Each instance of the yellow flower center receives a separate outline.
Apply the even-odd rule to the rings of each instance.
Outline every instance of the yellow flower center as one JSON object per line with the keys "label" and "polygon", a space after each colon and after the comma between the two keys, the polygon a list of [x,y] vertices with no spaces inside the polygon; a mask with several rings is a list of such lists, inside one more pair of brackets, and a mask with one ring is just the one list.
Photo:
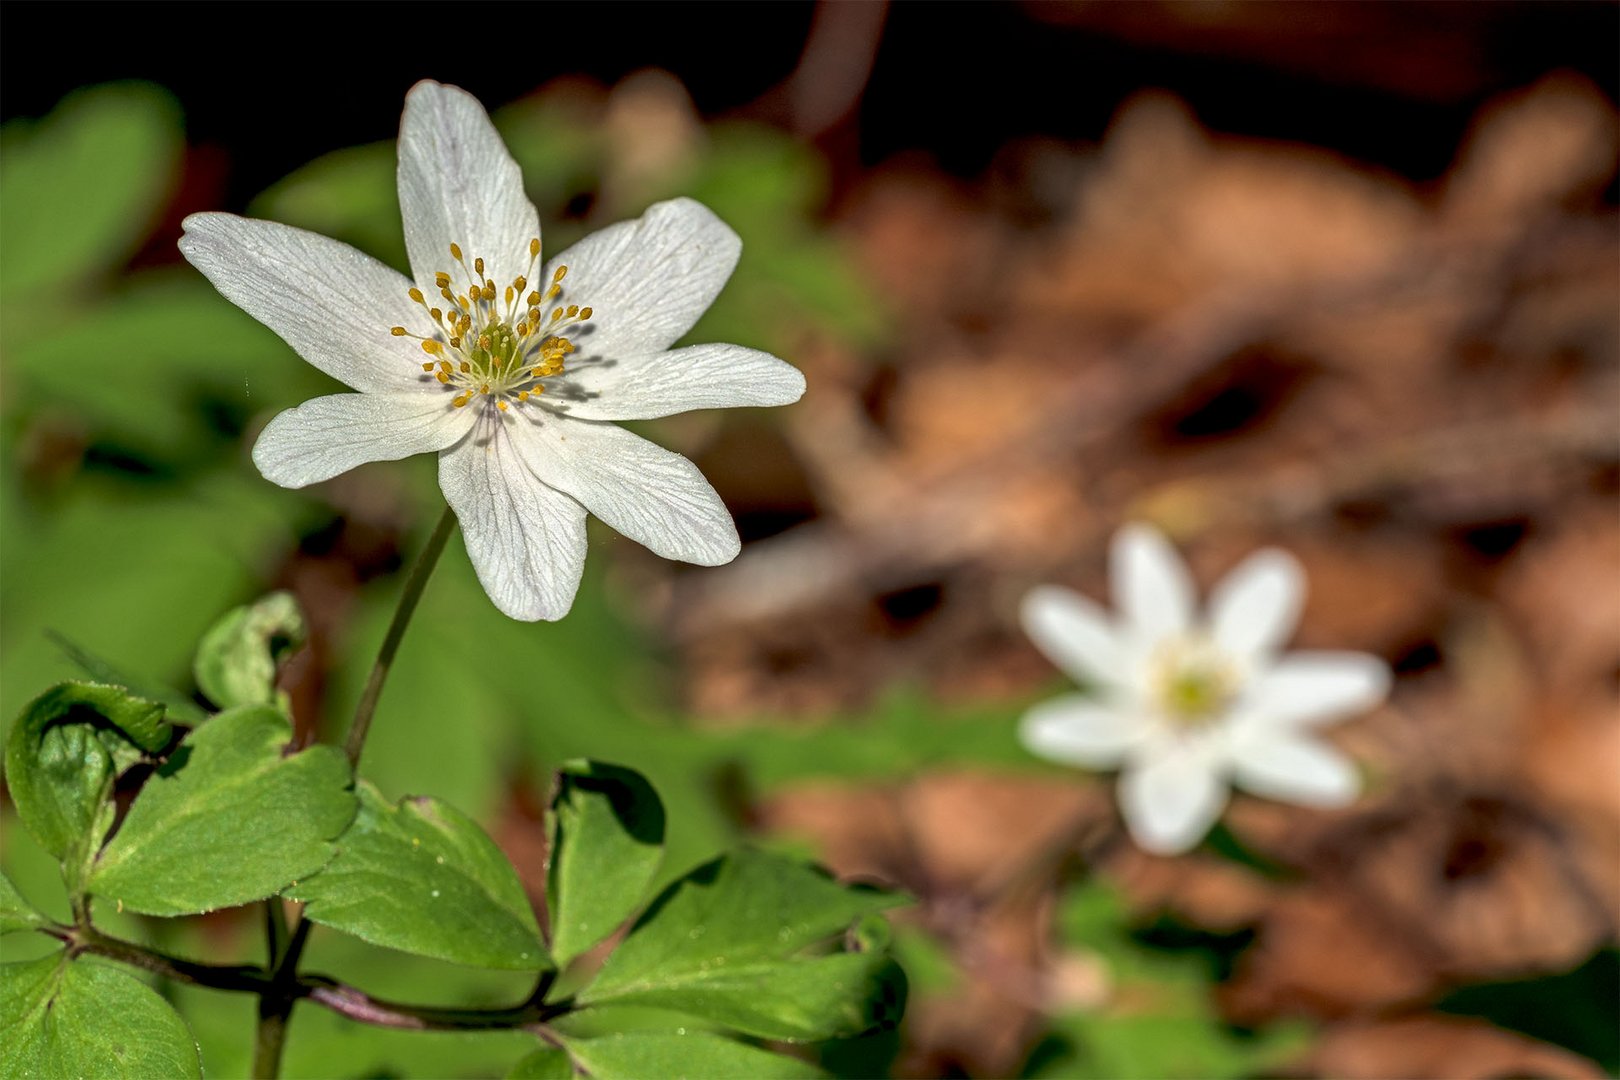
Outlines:
{"label": "yellow flower center", "polygon": [[1184,640],[1171,643],[1160,650],[1154,661],[1151,680],[1154,695],[1165,716],[1181,727],[1200,727],[1214,721],[1230,706],[1239,688],[1238,674],[1229,658],[1205,641]]}
{"label": "yellow flower center", "polygon": [[[481,395],[505,412],[513,404],[522,404],[545,391],[542,380],[564,373],[566,358],[577,349],[564,332],[592,320],[594,309],[571,304],[550,307],[559,298],[568,267],[559,266],[543,289],[529,290],[527,274],[519,275],[501,291],[493,280],[485,277],[485,261],[479,256],[468,265],[458,244],[451,243],[448,252],[466,280],[458,285],[450,272],[438,271],[434,278],[445,307],[431,306],[420,289],[412,286],[408,294],[433,323],[433,330],[425,337],[400,326],[391,327],[392,336],[415,338],[430,359],[421,366],[453,395],[450,403],[459,409]],[[540,253],[540,240],[530,240],[528,273],[532,273]]]}

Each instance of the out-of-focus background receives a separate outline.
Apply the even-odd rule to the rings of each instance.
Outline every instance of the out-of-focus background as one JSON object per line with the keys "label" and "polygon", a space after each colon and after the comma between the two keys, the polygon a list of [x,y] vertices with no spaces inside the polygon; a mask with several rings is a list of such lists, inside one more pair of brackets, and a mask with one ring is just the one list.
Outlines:
{"label": "out-of-focus background", "polygon": [[[218,208],[315,228],[403,266],[391,146],[405,90],[422,76],[463,85],[485,101],[523,168],[551,249],[676,193],[705,200],[745,238],[737,276],[692,337],[766,347],[803,368],[811,389],[794,408],[683,415],[642,429],[697,461],[733,509],[747,544],[734,565],[704,570],[665,563],[602,528],[575,612],[560,624],[515,625],[492,609],[455,542],[428,591],[380,710],[364,769],[390,794],[441,794],[489,825],[539,896],[547,765],[582,753],[643,768],[670,804],[671,876],[740,837],[790,848],[916,896],[899,938],[914,993],[903,1029],[827,1049],[823,1064],[842,1075],[1121,1077],[1598,1077],[1619,1072],[1616,929],[1620,887],[1619,257],[1616,206],[1618,8],[1604,3],[1028,3],[1024,4],[7,6],[0,13],[0,716],[82,668],[187,689],[190,650],[218,613],[279,586],[298,594],[315,636],[283,673],[303,733],[339,730],[438,499],[431,459],[374,465],[298,494],[259,479],[246,451],[270,415],[332,386],[177,259],[183,215]],[[1300,555],[1311,579],[1298,645],[1373,651],[1398,672],[1391,702],[1333,735],[1365,767],[1367,797],[1331,814],[1240,798],[1206,844],[1181,859],[1147,857],[1119,835],[1108,780],[1035,762],[1014,738],[1020,712],[1063,684],[1016,627],[1017,600],[1033,584],[1058,581],[1103,599],[1107,536],[1138,517],[1167,529],[1206,586],[1254,547],[1279,543]],[[362,1040],[325,1013],[302,1012],[293,1027],[288,1069],[304,1075],[488,1075],[515,1061],[524,1037],[391,1034]],[[387,997],[491,1004],[522,992],[510,978],[432,964],[317,933],[310,960]],[[178,991],[213,1076],[245,1072],[251,1002]],[[123,931],[217,960],[258,955],[256,919],[226,911],[185,929],[127,919]],[[3,854],[25,895],[51,910],[53,869],[7,814]]]}

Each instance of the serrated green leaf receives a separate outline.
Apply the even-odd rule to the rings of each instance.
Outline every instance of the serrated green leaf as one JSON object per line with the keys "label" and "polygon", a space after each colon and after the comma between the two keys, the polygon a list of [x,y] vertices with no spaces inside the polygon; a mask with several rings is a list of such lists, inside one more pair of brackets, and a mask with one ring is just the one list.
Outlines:
{"label": "serrated green leaf", "polygon": [[274,709],[255,705],[226,712],[191,732],[141,790],[117,835],[97,857],[86,885],[89,890],[142,914],[171,915],[198,913],[266,898],[326,865],[335,850],[332,842],[355,816],[348,761],[335,747],[315,746],[287,757],[283,752],[292,734],[288,720]]}
{"label": "serrated green leaf", "polygon": [[532,908],[509,861],[476,823],[449,805],[430,797],[408,797],[391,806],[369,783],[359,783],[360,811],[338,843],[338,854],[325,869],[287,890],[289,896],[306,902],[305,917],[378,945],[464,964],[503,969],[537,971],[551,966]]}
{"label": "serrated green leaf", "polygon": [[201,1077],[201,1064],[196,1045],[182,1019],[160,995],[131,975],[95,962],[70,961],[60,953],[27,962],[0,965],[0,1047],[0,1078],[105,1077]]}
{"label": "serrated green leaf", "polygon": [[126,83],[89,88],[68,96],[42,122],[7,125],[4,154],[0,156],[0,205],[5,208],[0,238],[0,289],[7,298],[68,283],[122,263],[148,231],[173,183],[183,145],[178,110],[168,94],[150,84]]}
{"label": "serrated green leaf", "polygon": [[564,1048],[545,1047],[521,1060],[508,1076],[525,1080],[568,1080],[576,1076],[605,1080],[638,1080],[645,1077],[703,1080],[803,1080],[827,1075],[810,1063],[705,1032],[635,1032],[597,1038],[567,1040]]}
{"label": "serrated green leaf", "polygon": [[8,876],[0,873],[0,934],[21,930],[28,930],[50,925],[51,920],[28,903],[21,895]]}
{"label": "serrated green leaf", "polygon": [[552,804],[551,853],[547,884],[547,900],[551,923],[553,957],[562,966],[607,937],[639,908],[662,859],[665,824],[663,805],[647,780],[634,770],[592,761],[573,761],[560,768]]}
{"label": "serrated green leaf", "polygon": [[171,730],[160,704],[130,695],[124,688],[93,683],[71,682],[56,685],[28,704],[12,728],[6,747],[6,780],[21,820],[44,848],[62,862],[64,879],[73,894],[80,890],[84,869],[111,826],[115,810],[110,798],[117,776],[147,752],[156,751],[169,741]]}
{"label": "serrated green leaf", "polygon": [[276,703],[275,677],[279,661],[302,645],[307,635],[303,616],[295,598],[289,592],[279,591],[226,613],[201,639],[194,665],[194,676],[204,695],[221,709],[244,705]]}
{"label": "serrated green leaf", "polygon": [[853,952],[804,957],[797,954],[840,933],[866,915],[905,902],[901,896],[847,888],[807,866],[761,852],[744,851],[706,863],[664,891],[577,999],[580,1004],[636,1004],[667,1008],[712,1020],[749,1034],[782,1039],[820,1039],[843,1036],[897,1023],[904,1006],[905,976],[884,952]]}

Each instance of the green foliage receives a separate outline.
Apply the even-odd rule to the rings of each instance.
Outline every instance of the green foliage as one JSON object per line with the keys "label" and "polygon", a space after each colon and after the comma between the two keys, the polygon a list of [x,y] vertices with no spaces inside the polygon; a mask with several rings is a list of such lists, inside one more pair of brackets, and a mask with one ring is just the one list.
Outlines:
{"label": "green foliage", "polygon": [[903,903],[903,898],[879,892],[849,889],[803,865],[761,852],[747,850],[703,864],[669,887],[656,900],[578,999],[581,1005],[630,1004],[672,1009],[758,1036],[787,1040],[817,1040],[853,1034],[899,1021],[905,993],[904,976],[886,952],[851,951],[802,956],[806,950],[842,932],[865,915]]}
{"label": "green foliage", "polygon": [[662,802],[645,779],[630,769],[583,760],[566,763],[558,772],[552,803],[551,853],[547,890],[554,956],[563,965],[607,937],[638,909],[662,858],[665,823]]}
{"label": "green foliage", "polygon": [[66,98],[44,121],[6,127],[0,163],[0,202],[26,211],[8,213],[0,239],[0,298],[11,300],[29,292],[71,284],[90,275],[118,266],[144,237],[176,176],[181,150],[177,109],[166,93],[148,84],[123,84],[89,88]]}
{"label": "green foliage", "polygon": [[1214,1080],[1251,1076],[1279,1066],[1304,1047],[1306,1034],[1298,1025],[1250,1034],[1234,1032],[1221,1021],[1210,999],[1207,959],[1195,953],[1166,951],[1147,946],[1130,934],[1122,899],[1101,881],[1089,881],[1069,892],[1059,913],[1059,934],[1072,947],[1087,950],[1105,967],[1113,989],[1109,1004],[1098,1010],[1057,1017],[1050,1037],[1027,1066],[1026,1076],[1108,1079],[1126,1076],[1162,1077],[1171,1080]]}
{"label": "green foliage", "polygon": [[797,1080],[825,1075],[808,1063],[704,1032],[679,1033],[634,1032],[591,1039],[567,1039],[562,1047],[539,1050],[520,1061],[509,1075],[517,1080],[570,1080],[574,1077],[592,1077],[596,1080],[637,1080],[652,1077],[758,1080]]}
{"label": "green foliage", "polygon": [[50,924],[50,920],[30,905],[21,895],[8,876],[0,874],[0,934],[21,930],[33,929]]}
{"label": "green foliage", "polygon": [[0,1077],[201,1077],[201,1063],[195,1043],[181,1018],[161,996],[132,976],[92,961],[70,961],[63,952],[31,961],[0,965],[0,1043],[6,1050],[0,1057]]}
{"label": "green foliage", "polygon": [[277,591],[249,605],[235,608],[211,627],[200,643],[193,668],[198,687],[219,708],[256,704],[278,704],[274,683],[278,662],[301,646],[307,636],[303,616],[292,594]]}
{"label": "green foliage", "polygon": [[338,855],[323,871],[293,885],[287,895],[307,902],[305,917],[381,946],[465,964],[505,969],[538,971],[551,965],[533,913],[511,864],[474,821],[438,799],[409,796],[391,807],[370,783],[360,783],[360,812],[338,842]]}
{"label": "green foliage", "polygon": [[12,797],[22,821],[44,848],[62,862],[63,874],[71,892],[78,893],[88,863],[113,823],[113,807],[110,799],[117,776],[147,753],[160,749],[171,735],[160,704],[131,696],[121,688],[89,683],[63,683],[33,700],[13,727],[6,749],[6,774]]}
{"label": "green foliage", "polygon": [[204,912],[266,898],[326,865],[334,853],[333,841],[356,813],[348,763],[335,747],[317,746],[289,756],[284,753],[293,731],[283,715],[269,707],[245,707],[225,712],[193,731],[146,783],[116,836],[97,859],[88,881],[89,890],[134,911],[158,916]]}

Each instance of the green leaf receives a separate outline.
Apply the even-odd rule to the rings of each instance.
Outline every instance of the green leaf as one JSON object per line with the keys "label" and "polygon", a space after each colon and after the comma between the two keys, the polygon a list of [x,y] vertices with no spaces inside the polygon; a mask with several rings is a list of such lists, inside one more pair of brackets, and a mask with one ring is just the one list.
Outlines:
{"label": "green leaf", "polygon": [[511,863],[475,822],[449,805],[430,797],[408,797],[391,806],[369,783],[359,783],[360,812],[338,843],[339,852],[327,868],[287,890],[289,896],[306,902],[305,917],[378,945],[464,964],[502,969],[537,971],[551,966],[534,914]]}
{"label": "green leaf", "polygon": [[288,757],[283,753],[292,734],[289,722],[276,710],[258,705],[225,712],[191,732],[142,789],[119,831],[97,859],[86,886],[136,912],[158,916],[199,913],[265,898],[321,868],[333,857],[333,841],[354,817],[355,803],[347,760],[335,747],[315,746]]}
{"label": "green leaf", "polygon": [[99,1077],[201,1077],[201,1064],[197,1047],[183,1020],[158,993],[123,971],[92,962],[70,962],[62,952],[32,961],[0,965],[0,1047],[0,1078]]}
{"label": "green leaf", "polygon": [[135,697],[121,687],[70,681],[55,686],[29,703],[13,727],[6,748],[6,780],[23,823],[49,853],[62,860],[64,877],[71,892],[78,893],[84,868],[110,829],[115,811],[110,798],[117,776],[146,753],[158,751],[169,741],[171,730],[158,703]]}
{"label": "green leaf", "polygon": [[249,605],[236,608],[225,615],[203,636],[194,665],[194,676],[204,695],[221,708],[255,704],[277,704],[275,681],[278,662],[302,645],[306,637],[305,621],[294,597],[288,592],[275,592]]}
{"label": "green leaf", "polygon": [[525,1080],[569,1080],[576,1076],[605,1080],[634,1080],[645,1077],[768,1080],[798,1080],[826,1075],[807,1062],[705,1032],[665,1033],[635,1032],[591,1039],[568,1040],[563,1048],[548,1047],[523,1058],[508,1075]]}
{"label": "green leaf", "polygon": [[50,925],[51,920],[37,910],[25,900],[7,875],[0,874],[0,934]]}
{"label": "green leaf", "polygon": [[251,216],[267,218],[307,229],[344,241],[398,268],[407,265],[395,177],[397,148],[393,142],[380,142],[335,151],[304,165],[259,195],[248,209]]}
{"label": "green leaf", "polygon": [[658,795],[642,775],[624,767],[582,760],[565,763],[559,771],[552,806],[551,854],[547,885],[547,902],[551,920],[553,956],[562,966],[608,936],[639,908],[662,859],[666,817]]}
{"label": "green leaf", "polygon": [[850,1035],[897,1022],[904,1005],[905,976],[885,952],[848,952],[802,957],[797,954],[846,930],[864,916],[905,902],[901,896],[847,888],[807,866],[761,852],[743,851],[702,865],[664,891],[604,965],[595,981],[578,995],[579,1004],[633,1004],[670,1009],[718,1022],[749,1034],[778,1039],[821,1039]]}
{"label": "green leaf", "polygon": [[203,722],[210,715],[178,689],[131,675],[112,662],[84,648],[64,635],[47,629],[44,636],[49,640],[81,670],[90,681],[125,687],[130,693],[163,704],[168,718],[186,725],[194,725]]}
{"label": "green leaf", "polygon": [[0,239],[0,289],[6,297],[65,284],[122,264],[149,230],[174,181],[182,147],[179,114],[171,98],[159,88],[135,82],[94,87],[68,96],[42,121],[7,126],[0,162],[0,204],[6,208]]}

